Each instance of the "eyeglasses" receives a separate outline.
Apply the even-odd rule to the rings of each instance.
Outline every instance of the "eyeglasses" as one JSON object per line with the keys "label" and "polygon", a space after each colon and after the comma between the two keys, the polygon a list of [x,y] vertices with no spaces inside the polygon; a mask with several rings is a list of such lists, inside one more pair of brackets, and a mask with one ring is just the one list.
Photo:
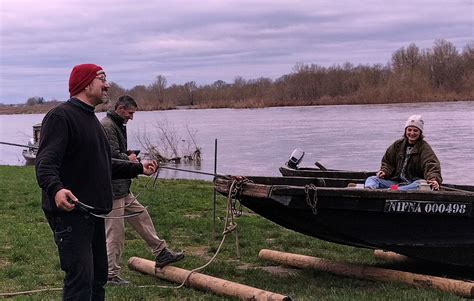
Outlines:
{"label": "eyeglasses", "polygon": [[97,76],[96,79],[98,79],[104,83],[108,82],[107,81],[106,76]]}

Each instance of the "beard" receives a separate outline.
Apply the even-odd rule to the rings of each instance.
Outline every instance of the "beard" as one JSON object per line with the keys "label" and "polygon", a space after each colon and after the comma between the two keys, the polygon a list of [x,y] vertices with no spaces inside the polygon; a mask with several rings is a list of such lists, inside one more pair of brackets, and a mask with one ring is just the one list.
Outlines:
{"label": "beard", "polygon": [[111,101],[110,100],[109,96],[106,90],[104,90],[102,91],[101,102],[103,104],[107,104]]}

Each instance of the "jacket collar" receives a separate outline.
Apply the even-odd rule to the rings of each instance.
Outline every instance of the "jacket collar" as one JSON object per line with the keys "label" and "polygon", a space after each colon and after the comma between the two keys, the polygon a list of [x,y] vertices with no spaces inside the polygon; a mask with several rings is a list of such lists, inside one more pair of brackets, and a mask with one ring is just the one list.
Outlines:
{"label": "jacket collar", "polygon": [[120,116],[116,113],[115,112],[115,111],[110,110],[108,111],[107,112],[107,116],[111,118],[116,124],[122,127],[123,125],[124,127],[124,122],[125,120]]}
{"label": "jacket collar", "polygon": [[[413,150],[411,152],[412,154],[417,153],[418,153],[421,146],[422,142],[423,139],[418,139],[414,145],[413,146]],[[408,140],[407,138],[403,138],[402,146],[401,148],[401,152],[405,152],[407,146],[409,145]]]}
{"label": "jacket collar", "polygon": [[82,109],[92,113],[94,113],[95,108],[92,106],[91,106],[76,98],[71,98],[67,101],[70,103],[81,108]]}

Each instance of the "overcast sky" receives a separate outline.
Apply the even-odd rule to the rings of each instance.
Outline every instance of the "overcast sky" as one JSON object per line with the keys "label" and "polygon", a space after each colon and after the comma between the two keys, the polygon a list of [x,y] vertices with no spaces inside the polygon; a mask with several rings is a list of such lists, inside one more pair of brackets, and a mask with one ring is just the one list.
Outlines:
{"label": "overcast sky", "polygon": [[237,75],[249,79],[268,77],[274,79],[291,72],[296,63],[316,64],[327,66],[349,62],[356,64],[386,64],[395,50],[413,43],[422,48],[431,48],[436,39],[444,39],[455,44],[459,51],[473,42],[473,0],[369,0],[311,0],[247,0],[243,1],[193,0],[186,1],[122,0],[0,0],[0,103],[23,103],[32,96],[63,100],[68,99],[68,77],[73,66],[82,63],[94,63],[102,66],[107,73],[108,79],[128,89],[140,84],[150,85],[159,74],[165,76],[170,84],[194,81],[199,85],[212,83],[218,79],[231,83]]}

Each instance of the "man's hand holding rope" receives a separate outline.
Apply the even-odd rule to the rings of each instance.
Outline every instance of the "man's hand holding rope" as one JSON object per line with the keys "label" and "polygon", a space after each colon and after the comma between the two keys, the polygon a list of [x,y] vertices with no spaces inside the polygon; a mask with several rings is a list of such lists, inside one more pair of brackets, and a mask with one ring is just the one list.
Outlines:
{"label": "man's hand holding rope", "polygon": [[[79,202],[77,198],[69,189],[61,188],[55,195],[55,201],[57,208],[67,211],[71,211],[75,208],[75,204]],[[148,176],[152,175],[157,171],[159,166],[157,162],[153,160],[142,160],[143,170],[143,174],[148,175]]]}
{"label": "man's hand holding rope", "polygon": [[159,167],[158,163],[154,160],[150,161],[151,160],[144,160],[142,161],[143,169],[143,174],[147,175],[151,175],[155,173],[158,169]]}
{"label": "man's hand holding rope", "polygon": [[74,209],[75,207],[74,203],[77,202],[77,198],[70,190],[63,188],[62,187],[55,195],[55,201],[57,208],[62,209],[66,211],[70,211]]}

